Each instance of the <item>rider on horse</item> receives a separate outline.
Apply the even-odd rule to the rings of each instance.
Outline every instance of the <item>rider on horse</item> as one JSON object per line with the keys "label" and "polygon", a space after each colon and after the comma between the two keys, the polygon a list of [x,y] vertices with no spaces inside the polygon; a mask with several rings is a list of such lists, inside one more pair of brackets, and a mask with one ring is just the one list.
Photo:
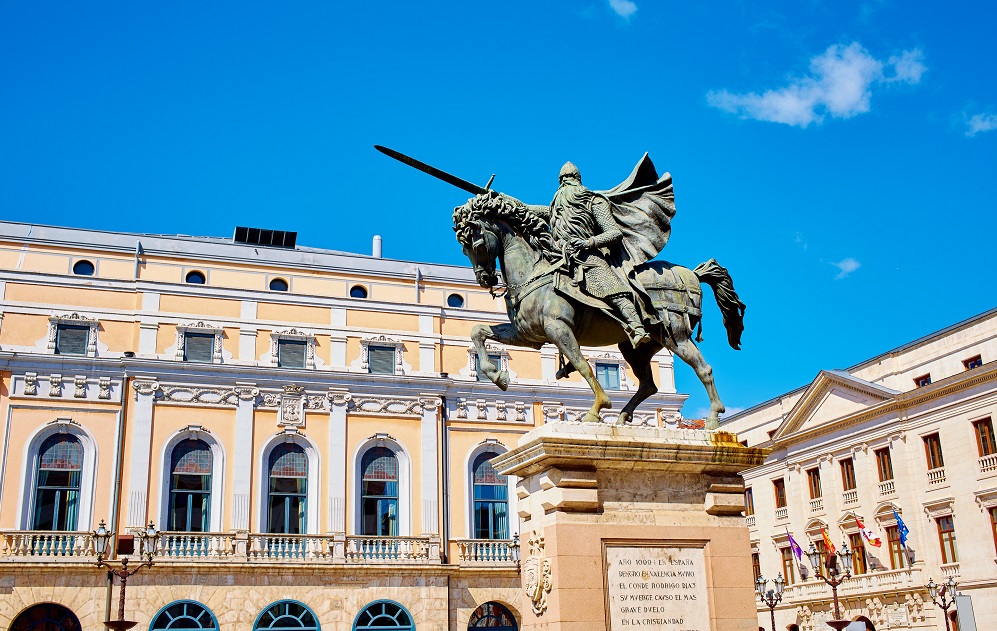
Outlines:
{"label": "rider on horse", "polygon": [[559,188],[549,207],[530,206],[530,210],[544,218],[549,223],[556,251],[544,253],[547,259],[563,261],[563,270],[585,295],[606,305],[605,309],[621,320],[633,347],[651,341],[643,323],[657,323],[657,317],[653,309],[642,308],[641,301],[648,296],[632,271],[632,265],[624,265],[620,253],[624,234],[616,221],[614,204],[604,195],[590,190],[582,185],[580,173],[574,164],[567,162],[559,173]]}

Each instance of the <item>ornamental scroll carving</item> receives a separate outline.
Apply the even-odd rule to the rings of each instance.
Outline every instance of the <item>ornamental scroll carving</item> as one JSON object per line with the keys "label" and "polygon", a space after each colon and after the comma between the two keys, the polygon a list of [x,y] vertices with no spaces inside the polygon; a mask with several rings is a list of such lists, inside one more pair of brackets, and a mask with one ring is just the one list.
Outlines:
{"label": "ornamental scroll carving", "polygon": [[531,600],[534,614],[540,616],[546,611],[548,596],[552,586],[551,561],[544,556],[545,538],[541,533],[533,530],[528,541],[530,556],[523,566],[525,588],[527,595]]}

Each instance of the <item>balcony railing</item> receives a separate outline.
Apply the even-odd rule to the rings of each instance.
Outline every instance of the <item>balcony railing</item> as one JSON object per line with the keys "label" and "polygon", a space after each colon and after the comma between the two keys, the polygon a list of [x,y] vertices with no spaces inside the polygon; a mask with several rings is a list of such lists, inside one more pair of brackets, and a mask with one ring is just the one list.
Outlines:
{"label": "balcony railing", "polygon": [[959,578],[960,572],[960,567],[958,562],[941,565],[941,571],[944,578]]}
{"label": "balcony railing", "polygon": [[844,505],[854,504],[858,502],[858,497],[857,490],[853,489],[842,492],[842,501]]}
{"label": "balcony railing", "polygon": [[997,471],[997,454],[991,454],[979,458],[979,465],[981,473],[991,473]]}
{"label": "balcony railing", "polygon": [[809,500],[810,513],[818,513],[823,512],[824,508],[822,498],[819,497]]}
{"label": "balcony railing", "polygon": [[938,467],[938,468],[927,470],[928,482],[929,486],[941,484],[946,481],[945,471],[945,467]]}
{"label": "balcony railing", "polygon": [[775,520],[783,520],[788,519],[788,508],[786,507],[776,508],[775,515]]}
{"label": "balcony railing", "polygon": [[23,560],[55,558],[62,560],[78,559],[82,561],[92,561],[95,557],[92,534],[88,532],[56,531],[4,531],[0,537],[0,558],[7,560]]}
{"label": "balcony railing", "polygon": [[235,537],[234,533],[201,533],[179,532],[162,532],[156,547],[156,557],[162,560],[169,559],[197,560],[202,559],[217,559],[234,557],[236,552]]}
{"label": "balcony railing", "polygon": [[755,526],[755,515],[749,515],[745,517],[746,525],[746,526],[750,528]]}
{"label": "balcony railing", "polygon": [[895,485],[893,479],[889,480],[886,480],[879,483],[879,494],[882,496],[891,495],[895,493]]}
{"label": "balcony railing", "polygon": [[[839,595],[844,596],[882,592],[888,592],[910,588],[923,586],[926,580],[922,575],[922,568],[907,568],[907,569],[872,572],[852,577],[842,582],[838,589]],[[801,602],[824,599],[829,599],[831,595],[831,588],[822,581],[813,577],[808,581],[786,586],[784,599],[788,602]]]}
{"label": "balcony railing", "polygon": [[458,553],[459,565],[468,566],[514,567],[517,563],[517,551],[512,540],[463,539],[455,541]]}
{"label": "balcony railing", "polygon": [[345,556],[347,563],[375,564],[386,563],[440,563],[439,539],[432,537],[382,537],[348,536],[346,539]]}

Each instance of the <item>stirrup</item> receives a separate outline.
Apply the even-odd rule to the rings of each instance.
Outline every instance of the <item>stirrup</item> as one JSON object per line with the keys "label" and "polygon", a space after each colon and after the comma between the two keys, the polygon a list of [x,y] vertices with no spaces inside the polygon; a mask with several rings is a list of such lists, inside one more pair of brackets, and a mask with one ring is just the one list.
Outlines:
{"label": "stirrup", "polygon": [[627,327],[631,330],[628,331],[631,343],[634,348],[651,341],[651,337],[641,325],[636,327]]}

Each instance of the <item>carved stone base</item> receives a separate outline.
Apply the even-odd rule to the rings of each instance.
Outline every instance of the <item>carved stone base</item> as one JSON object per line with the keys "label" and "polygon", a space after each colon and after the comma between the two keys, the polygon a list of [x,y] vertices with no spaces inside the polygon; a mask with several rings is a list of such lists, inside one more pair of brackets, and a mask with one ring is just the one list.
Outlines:
{"label": "carved stone base", "polygon": [[518,476],[517,497],[522,526],[523,589],[534,604],[533,612],[523,612],[522,630],[619,630],[633,627],[681,631],[754,631],[757,627],[748,533],[743,516],[743,485],[737,472],[762,463],[768,450],[742,447],[731,433],[597,424],[551,423],[523,435],[517,448],[491,461],[499,472]]}

